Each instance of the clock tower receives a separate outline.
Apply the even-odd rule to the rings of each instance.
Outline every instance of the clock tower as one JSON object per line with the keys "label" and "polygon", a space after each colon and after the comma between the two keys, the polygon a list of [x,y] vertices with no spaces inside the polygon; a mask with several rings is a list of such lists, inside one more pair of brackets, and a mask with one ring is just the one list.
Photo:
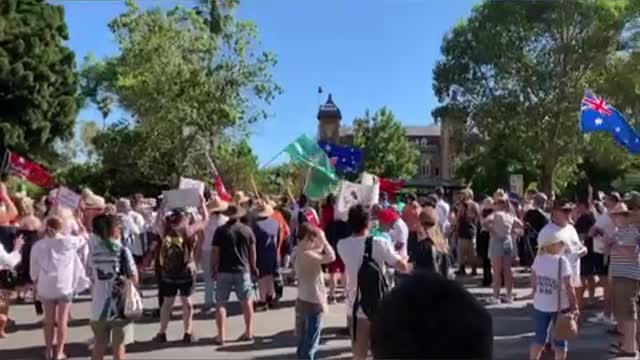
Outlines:
{"label": "clock tower", "polygon": [[340,123],[342,118],[340,110],[332,100],[332,96],[330,93],[326,102],[320,106],[317,114],[318,124],[318,136],[319,140],[337,143],[339,138]]}

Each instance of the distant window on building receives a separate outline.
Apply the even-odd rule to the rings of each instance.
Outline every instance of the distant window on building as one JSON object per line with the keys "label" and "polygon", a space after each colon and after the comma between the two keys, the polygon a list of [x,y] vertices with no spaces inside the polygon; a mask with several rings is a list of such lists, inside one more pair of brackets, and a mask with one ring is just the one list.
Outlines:
{"label": "distant window on building", "polygon": [[440,169],[437,167],[435,167],[434,170],[434,175],[435,177],[439,177],[440,175]]}
{"label": "distant window on building", "polygon": [[426,138],[422,138],[420,141],[420,146],[424,148],[425,147],[427,146],[427,142]]}

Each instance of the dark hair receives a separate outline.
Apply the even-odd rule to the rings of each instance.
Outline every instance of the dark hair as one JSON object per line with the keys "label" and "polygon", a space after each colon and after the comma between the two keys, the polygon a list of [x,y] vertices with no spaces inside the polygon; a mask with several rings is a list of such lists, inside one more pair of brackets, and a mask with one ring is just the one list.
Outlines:
{"label": "dark hair", "polygon": [[440,187],[438,187],[434,192],[440,199],[444,197],[445,193],[445,192],[444,188]]}
{"label": "dark hair", "polygon": [[299,229],[298,227],[297,240],[301,240],[311,235],[317,235],[318,231],[318,230],[315,226],[308,222],[303,222],[305,223],[300,224]]}
{"label": "dark hair", "polygon": [[415,194],[411,193],[410,193],[406,195],[406,199],[408,202],[412,202],[417,200],[417,198]]}
{"label": "dark hair", "polygon": [[348,223],[352,233],[359,233],[368,227],[369,223],[370,215],[368,210],[362,205],[358,204],[353,206],[349,209],[348,216]]}
{"label": "dark hair", "polygon": [[299,198],[298,203],[299,207],[304,208],[302,207],[306,207],[308,203],[308,199],[306,195],[305,194],[301,194]]}
{"label": "dark hair", "polygon": [[1,173],[0,174],[0,182],[7,182],[9,177],[9,174],[7,172],[3,172]]}
{"label": "dark hair", "polygon": [[482,304],[460,284],[433,272],[417,272],[396,286],[385,298],[378,309],[371,331],[371,347],[375,359],[478,359],[487,360],[492,359],[493,343],[492,317]]}
{"label": "dark hair", "polygon": [[108,240],[112,235],[115,229],[119,224],[117,215],[101,214],[94,218],[92,222],[93,232],[99,237],[104,240]]}

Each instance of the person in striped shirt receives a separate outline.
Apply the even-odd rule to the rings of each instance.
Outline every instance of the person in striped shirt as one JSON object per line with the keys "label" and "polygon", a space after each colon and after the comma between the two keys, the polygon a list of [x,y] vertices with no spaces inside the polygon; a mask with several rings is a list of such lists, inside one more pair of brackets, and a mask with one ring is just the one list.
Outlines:
{"label": "person in striped shirt", "polygon": [[636,322],[638,318],[637,300],[640,288],[640,227],[631,221],[630,212],[625,204],[621,203],[610,212],[614,222],[617,226],[617,230],[608,243],[607,249],[610,255],[609,273],[612,278],[613,288],[612,294],[614,307],[613,308],[614,315],[618,323],[618,329],[622,334],[622,342],[612,345],[610,352],[619,357],[636,357],[636,337],[637,329]]}

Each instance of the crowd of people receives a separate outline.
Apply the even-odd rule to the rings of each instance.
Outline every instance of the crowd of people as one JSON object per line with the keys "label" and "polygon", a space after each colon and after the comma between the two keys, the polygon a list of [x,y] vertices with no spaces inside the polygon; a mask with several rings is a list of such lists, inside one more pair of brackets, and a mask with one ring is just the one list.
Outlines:
{"label": "crowd of people", "polygon": [[[71,305],[78,294],[91,293],[92,359],[102,359],[110,344],[115,359],[124,359],[126,346],[134,340],[130,287],[139,293],[143,279],[157,286],[158,309],[145,311],[144,316],[159,318],[159,329],[152,341],[163,344],[173,338],[167,332],[175,299],[180,296],[184,329],[181,340],[187,344],[198,340],[193,330],[194,294],[199,272],[204,284],[203,314],[214,315],[217,329],[213,343],[219,346],[226,344],[227,305],[232,292],[241,305],[245,329],[238,341],[253,341],[255,312],[278,308],[285,284],[297,287],[294,330],[298,339],[296,356],[301,359],[317,359],[324,316],[333,302],[345,303],[345,325],[352,340],[353,359],[366,359],[371,352],[375,358],[492,358],[493,346],[492,318],[484,306],[515,302],[513,268],[517,262],[531,273],[534,336],[530,357],[537,360],[548,345],[559,359],[566,359],[569,336],[559,337],[555,330],[560,318],[580,320],[580,309],[594,302],[597,287],[602,287],[606,305],[591,321],[606,324],[619,339],[609,350],[616,356],[636,355],[638,285],[640,278],[640,194],[632,192],[623,198],[617,193],[577,196],[575,204],[531,190],[522,197],[500,190],[478,201],[469,188],[449,195],[441,188],[426,196],[384,194],[377,203],[352,205],[345,220],[335,215],[335,199],[331,195],[319,205],[302,195],[296,199],[289,194],[276,201],[269,196],[236,192],[231,202],[206,191],[198,208],[167,208],[163,199],[146,199],[140,194],[108,201],[86,189],[76,210],[62,207],[50,193],[36,202],[22,193],[9,194],[6,185],[0,181],[0,338],[11,319],[10,304],[30,298],[43,322],[45,359],[66,359],[64,348]],[[480,286],[492,286],[492,296],[482,305],[453,277],[476,276],[481,267]],[[430,341],[421,341],[427,333]]]}

